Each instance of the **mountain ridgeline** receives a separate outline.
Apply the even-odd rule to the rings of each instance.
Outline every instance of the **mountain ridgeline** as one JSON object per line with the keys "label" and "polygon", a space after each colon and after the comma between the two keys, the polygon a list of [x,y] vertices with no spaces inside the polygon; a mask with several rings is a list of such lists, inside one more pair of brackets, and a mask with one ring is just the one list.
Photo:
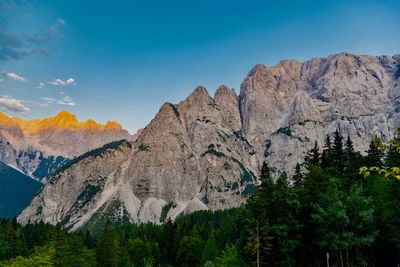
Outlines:
{"label": "mountain ridgeline", "polygon": [[10,117],[0,112],[0,161],[13,166],[34,179],[45,182],[47,177],[60,167],[67,161],[81,154],[115,140],[126,139],[132,138],[127,131],[123,129],[119,124],[113,121],[109,121],[104,125],[98,123],[91,119],[80,123],[74,115],[62,110],[56,116],[42,119],[26,120],[15,117]]}
{"label": "mountain ridgeline", "polygon": [[303,63],[288,59],[272,67],[257,65],[252,69],[242,83],[239,97],[232,88],[220,86],[214,96],[210,96],[205,88],[199,87],[183,101],[177,104],[165,103],[155,117],[134,141],[122,141],[71,163],[49,179],[47,184],[17,219],[22,223],[42,221],[53,224],[60,224],[71,230],[83,229],[94,230],[107,222],[119,224],[130,222],[162,222],[196,210],[217,209],[236,207],[255,191],[258,181],[258,175],[265,160],[269,165],[273,176],[278,177],[285,171],[292,175],[297,164],[302,162],[306,152],[314,146],[316,141],[322,145],[326,136],[333,133],[338,129],[353,140],[355,150],[364,154],[374,136],[378,136],[385,142],[392,138],[400,124],[400,80],[399,76],[400,56],[360,56],[343,53],[323,58],[312,59]]}

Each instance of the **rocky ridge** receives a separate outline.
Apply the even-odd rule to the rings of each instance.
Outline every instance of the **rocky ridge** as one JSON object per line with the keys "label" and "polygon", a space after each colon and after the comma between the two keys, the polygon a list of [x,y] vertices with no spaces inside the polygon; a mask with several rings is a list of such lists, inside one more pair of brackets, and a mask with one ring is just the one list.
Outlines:
{"label": "rocky ridge", "polygon": [[44,179],[47,175],[59,167],[66,159],[70,159],[80,155],[85,152],[109,142],[126,138],[130,138],[129,133],[125,130],[116,122],[110,121],[102,125],[90,119],[85,122],[79,122],[75,115],[63,111],[52,117],[43,119],[25,120],[15,117],[8,117],[5,113],[0,113],[0,161],[13,166],[22,171],[26,174],[38,180]]}
{"label": "rocky ridge", "polygon": [[133,142],[124,141],[114,147],[103,149],[101,154],[86,157],[55,175],[17,219],[23,223],[42,220],[53,224],[60,223],[72,230],[84,227],[91,229],[108,219],[117,223],[128,222],[161,222],[169,218],[173,219],[180,214],[200,209],[216,209],[238,206],[254,190],[258,172],[264,159],[273,167],[276,176],[284,170],[291,171],[297,163],[302,161],[305,151],[313,146],[315,139],[322,145],[325,135],[340,129],[344,135],[350,135],[359,151],[364,152],[371,138],[376,135],[380,136],[384,141],[390,139],[400,123],[399,102],[400,56],[360,56],[344,53],[322,58],[317,58],[302,63],[292,60],[286,60],[273,67],[257,65],[252,69],[242,83],[239,96],[226,86],[221,86],[212,98],[204,87],[199,87],[185,100],[176,105],[165,103],[157,115]]}

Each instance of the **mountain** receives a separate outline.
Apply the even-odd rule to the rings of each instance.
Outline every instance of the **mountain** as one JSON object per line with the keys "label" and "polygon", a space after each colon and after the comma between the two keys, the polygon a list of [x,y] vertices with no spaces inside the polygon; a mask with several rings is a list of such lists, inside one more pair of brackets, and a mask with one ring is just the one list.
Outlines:
{"label": "mountain", "polygon": [[364,153],[372,137],[378,135],[385,141],[392,137],[396,128],[400,126],[400,56],[360,56],[343,53],[323,58],[312,59],[303,63],[288,59],[272,67],[257,65],[252,69],[242,83],[239,97],[232,88],[220,86],[214,96],[210,96],[205,88],[199,87],[185,100],[176,105],[165,103],[155,117],[134,142],[123,141],[107,145],[81,157],[50,178],[49,182],[17,219],[22,223],[41,220],[54,224],[60,223],[72,231],[79,228],[94,229],[109,221],[117,223],[132,222],[162,222],[169,218],[173,219],[181,214],[203,209],[217,209],[238,206],[254,191],[258,173],[263,161],[267,161],[273,168],[274,176],[285,170],[291,172],[296,164],[302,161],[305,151],[313,146],[316,139],[321,145],[326,135],[340,129],[344,135],[351,135],[356,149]]}
{"label": "mountain", "polygon": [[0,160],[15,167],[30,176],[39,180],[43,179],[60,167],[65,160],[73,158],[83,153],[112,141],[132,138],[127,131],[123,129],[116,121],[110,121],[103,125],[98,123],[91,119],[84,122],[79,122],[75,115],[63,111],[52,117],[43,119],[25,120],[0,113]]}
{"label": "mountain", "polygon": [[25,175],[19,171],[1,162],[0,163],[0,186],[1,190],[0,199],[0,218],[11,218],[16,216],[28,205],[42,185],[40,182],[36,181]]}

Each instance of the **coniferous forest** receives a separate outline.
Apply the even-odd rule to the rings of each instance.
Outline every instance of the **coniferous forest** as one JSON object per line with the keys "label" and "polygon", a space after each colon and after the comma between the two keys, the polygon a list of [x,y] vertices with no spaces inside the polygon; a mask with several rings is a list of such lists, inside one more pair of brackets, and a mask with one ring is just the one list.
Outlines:
{"label": "coniferous forest", "polygon": [[364,266],[400,266],[400,181],[397,176],[400,164],[399,148],[400,136],[384,145],[379,138],[374,138],[364,156],[354,150],[352,140],[337,131],[333,136],[327,136],[324,144],[316,144],[307,154],[304,160],[297,165],[293,176],[283,174],[277,179],[272,178],[270,165],[264,164],[260,176],[262,181],[253,195],[240,208],[218,211],[197,211],[161,225],[148,224],[115,226],[110,223],[99,233],[79,232],[70,233],[58,227],[41,223],[21,226],[14,220],[2,220],[0,224],[0,266],[209,266]]}

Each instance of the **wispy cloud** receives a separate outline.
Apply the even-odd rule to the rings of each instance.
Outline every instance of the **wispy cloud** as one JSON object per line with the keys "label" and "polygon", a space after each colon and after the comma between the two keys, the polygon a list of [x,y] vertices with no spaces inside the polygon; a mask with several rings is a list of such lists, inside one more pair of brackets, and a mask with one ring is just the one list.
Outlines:
{"label": "wispy cloud", "polygon": [[62,100],[57,101],[57,104],[64,105],[75,106],[76,104],[74,100],[70,97],[68,96],[66,96],[62,98]]}
{"label": "wispy cloud", "polygon": [[4,75],[5,77],[18,81],[22,82],[26,82],[27,80],[27,79],[21,76],[11,72],[1,71],[0,72],[0,73]]}
{"label": "wispy cloud", "polygon": [[39,84],[35,87],[38,89],[42,89],[44,87],[44,83],[42,82],[38,83]]}
{"label": "wispy cloud", "polygon": [[55,99],[54,98],[46,97],[41,97],[42,102],[39,103],[39,106],[42,107],[47,107],[53,103],[54,101],[55,103]]}
{"label": "wispy cloud", "polygon": [[74,78],[70,78],[65,80],[60,79],[56,78],[58,79],[54,79],[48,83],[56,86],[62,86],[75,85],[76,83],[75,79]]}
{"label": "wispy cloud", "polygon": [[62,27],[66,25],[66,24],[65,20],[59,17],[55,22],[42,33],[28,34],[26,35],[26,39],[31,43],[37,45],[41,45],[46,43],[53,39],[60,38],[58,37],[63,37],[61,30]]}
{"label": "wispy cloud", "polygon": [[0,98],[0,107],[2,107],[9,111],[23,114],[29,111],[29,108],[28,108],[22,104],[22,101],[17,99],[11,98]]}

